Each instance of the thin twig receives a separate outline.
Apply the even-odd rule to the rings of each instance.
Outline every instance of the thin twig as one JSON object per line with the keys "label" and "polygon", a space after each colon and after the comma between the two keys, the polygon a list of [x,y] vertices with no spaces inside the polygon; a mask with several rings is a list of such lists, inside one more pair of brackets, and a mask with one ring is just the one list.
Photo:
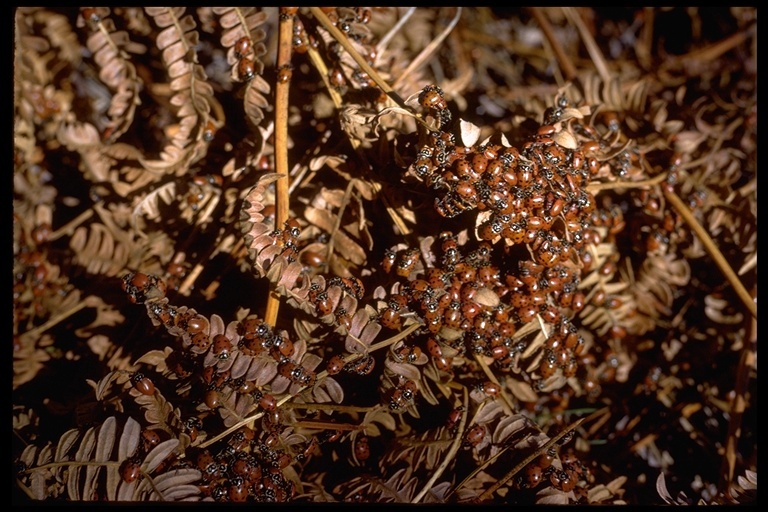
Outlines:
{"label": "thin twig", "polygon": [[[275,182],[275,228],[282,228],[287,220],[289,212],[289,176],[288,153],[288,112],[290,79],[284,80],[278,79],[275,88],[275,146],[274,155],[276,172],[281,175]],[[294,16],[280,16],[277,62],[278,71],[290,66],[291,57],[293,46],[293,36]],[[264,322],[268,325],[274,327],[276,323],[280,304],[280,295],[276,290],[274,284],[270,284],[270,288],[265,309]],[[285,8],[281,8],[281,13]]]}
{"label": "thin twig", "polygon": [[341,227],[342,219],[345,209],[349,203],[355,182],[354,180],[350,180],[347,185],[339,207],[339,211],[336,217],[326,248],[326,267],[329,263],[334,250],[335,240],[336,235]]}
{"label": "thin twig", "polygon": [[562,431],[558,435],[551,439],[527,457],[485,491],[478,499],[478,501],[483,501],[488,499],[503,485],[512,478],[523,468],[569,433],[577,428],[586,418],[580,418]]}
{"label": "thin twig", "polygon": [[93,209],[88,209],[79,215],[74,219],[55,231],[51,233],[48,239],[49,241],[53,241],[59,238],[65,234],[71,236],[74,232],[75,228],[84,222],[88,219],[93,215]]}
{"label": "thin twig", "polygon": [[343,47],[363,70],[377,85],[384,92],[398,105],[402,108],[407,109],[405,102],[392,88],[367,62],[354,47],[344,33],[339,30],[330,20],[320,7],[309,7],[310,11],[323,26]]}
{"label": "thin twig", "polygon": [[757,306],[753,298],[749,293],[741,282],[737,275],[712,239],[677,194],[672,191],[665,191],[664,195],[683,219],[687,223],[700,239],[705,249],[713,259],[725,276],[728,281],[735,290],[738,296],[752,316],[756,318],[756,312]]}
{"label": "thin twig", "polygon": [[421,51],[419,55],[414,59],[410,63],[404,72],[400,74],[391,87],[398,88],[399,83],[420,67],[430,58],[435,54],[440,45],[455,27],[461,17],[462,7],[456,7],[456,13],[454,17],[445,29]]}
{"label": "thin twig", "polygon": [[442,474],[454,458],[460,447],[462,442],[462,436],[466,423],[468,403],[468,393],[466,387],[463,390],[463,408],[457,432],[449,449],[441,463],[435,470],[430,478],[419,493],[412,499],[411,503],[419,503]]}
{"label": "thin twig", "polygon": [[549,21],[543,11],[543,8],[538,7],[534,7],[530,10],[539,24],[552,49],[556,56],[564,75],[565,79],[569,81],[573,80],[577,75],[577,71],[571,60],[564,51],[560,43],[556,37]]}
{"label": "thin twig", "polygon": [[482,354],[475,354],[475,359],[490,381],[499,386],[500,395],[502,399],[501,404],[505,414],[512,415],[514,410],[514,406],[507,393],[483,358]]}
{"label": "thin twig", "polygon": [[[245,418],[214,437],[200,444],[200,448],[204,448],[220,440],[244,426],[252,424],[265,413],[261,411]],[[388,339],[370,346],[367,353],[375,351],[379,349],[387,347],[402,339],[421,326],[420,324],[416,323]],[[278,408],[295,397],[292,395],[288,394],[277,401],[276,405]],[[349,355],[349,361],[362,357],[367,354],[362,353]],[[324,370],[316,375],[318,382],[329,374]],[[306,389],[306,386],[300,389],[297,393]]]}
{"label": "thin twig", "polygon": [[757,364],[756,357],[756,322],[753,318],[751,330],[753,334],[748,337],[748,342],[744,343],[736,374],[736,380],[734,388],[734,398],[731,403],[729,411],[728,433],[720,471],[720,481],[717,489],[731,497],[731,485],[737,460],[738,442],[741,436],[743,415],[748,405],[747,397],[750,372],[750,368],[756,368]]}
{"label": "thin twig", "polygon": [[397,22],[379,41],[376,46],[376,56],[381,55],[386,48],[390,41],[394,36],[406,23],[417,9],[416,7],[410,7],[402,17]]}
{"label": "thin twig", "polygon": [[597,70],[600,75],[603,82],[610,82],[611,76],[606,61],[601,51],[579,14],[570,7],[562,7],[564,12],[569,21],[575,25]]}

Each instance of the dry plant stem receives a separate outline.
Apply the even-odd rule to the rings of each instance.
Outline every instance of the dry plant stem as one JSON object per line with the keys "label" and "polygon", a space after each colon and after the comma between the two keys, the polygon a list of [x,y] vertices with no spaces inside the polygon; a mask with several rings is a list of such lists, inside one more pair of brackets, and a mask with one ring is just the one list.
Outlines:
{"label": "dry plant stem", "polygon": [[[310,47],[308,52],[310,58],[323,80],[327,90],[337,110],[343,106],[342,98],[339,92],[330,83],[328,79],[328,69],[325,63],[317,51]],[[407,235],[410,231],[405,224],[396,211],[389,203],[386,196],[381,195],[381,184],[375,181],[369,182],[376,194],[380,195],[385,203],[387,211],[395,224],[402,234]],[[361,157],[364,158],[363,154],[359,151],[360,141],[353,138],[348,138],[351,144]],[[328,254],[330,258],[330,248]],[[341,216],[339,214],[339,223]],[[325,261],[329,261],[328,257]]]}
{"label": "dry plant stem", "polygon": [[381,55],[386,48],[392,38],[401,29],[416,10],[416,7],[410,7],[406,12],[388,32],[381,38],[377,44],[376,49],[376,54]]}
{"label": "dry plant stem", "polygon": [[94,213],[92,209],[88,209],[79,215],[74,219],[65,225],[55,231],[49,236],[48,240],[53,241],[65,235],[71,236],[74,232],[75,228],[84,222],[91,217]]}
{"label": "dry plant stem", "polygon": [[501,386],[488,364],[483,360],[483,356],[479,354],[473,354],[476,360],[490,381],[491,381],[499,386],[500,394],[502,400],[501,404],[506,415],[512,415],[514,410],[514,406],[504,390],[504,386]]}
{"label": "dry plant stem", "polygon": [[676,57],[673,61],[679,63],[694,60],[699,60],[705,62],[715,60],[725,53],[736,47],[745,41],[749,37],[748,29],[744,31],[734,34],[718,42],[703,48],[690,52],[687,54]]}
{"label": "dry plant stem", "polygon": [[612,182],[594,182],[587,185],[587,191],[593,194],[597,194],[600,191],[605,190],[624,189],[641,188],[659,184],[665,180],[667,176],[666,172],[649,179],[633,182],[620,181]]}
{"label": "dry plant stem", "polygon": [[335,237],[340,228],[344,212],[349,202],[354,185],[354,180],[350,180],[345,190],[333,228],[328,241],[326,251],[325,266],[327,267],[331,259],[334,249],[334,245]]}
{"label": "dry plant stem", "polygon": [[421,51],[419,55],[410,63],[406,69],[395,81],[391,87],[397,88],[401,81],[408,77],[412,73],[425,64],[427,60],[433,56],[445,39],[455,27],[459,20],[462,12],[462,7],[458,6],[454,17],[445,29]]}
{"label": "dry plant stem", "polygon": [[[199,448],[204,448],[220,440],[244,426],[251,424],[255,421],[263,416],[264,412],[260,412],[245,418],[216,436],[202,443]],[[412,332],[421,327],[421,324],[415,323],[392,337],[369,347],[368,353],[387,347],[406,337]],[[287,395],[277,401],[277,408],[294,398],[290,395]],[[321,380],[328,375],[325,370],[317,374],[317,381]],[[350,361],[366,355],[361,353],[349,358]],[[299,391],[307,388],[301,388]]]}
{"label": "dry plant stem", "polygon": [[345,34],[340,31],[330,20],[324,12],[318,7],[309,7],[310,11],[323,26],[342,46],[363,70],[390,98],[393,101],[402,108],[407,109],[405,102],[380,76],[365,60],[356,50],[349,41]]}
{"label": "dry plant stem", "polygon": [[565,79],[569,81],[574,79],[577,74],[576,69],[571,60],[565,53],[559,42],[555,36],[553,29],[542,8],[538,7],[534,7],[530,10],[539,24],[544,34],[552,48],[562,69]]}
{"label": "dry plant stem", "polygon": [[[24,471],[25,474],[57,467],[63,467],[76,466],[80,467],[85,466],[112,467],[119,468],[124,461],[62,461],[58,462],[54,462],[41,465],[29,470]],[[160,498],[160,501],[166,501],[165,497],[158,489],[151,475],[142,470],[140,470],[141,477],[146,479]],[[34,498],[31,492],[27,492],[25,486],[18,482],[20,486],[24,488],[30,498]]]}
{"label": "dry plant stem", "polygon": [[361,412],[366,413],[377,409],[381,406],[346,406],[335,404],[309,403],[301,403],[289,402],[284,405],[284,407],[292,409],[313,410],[327,410],[343,412]]}
{"label": "dry plant stem", "polygon": [[[720,472],[719,491],[729,496],[738,454],[738,441],[741,436],[743,415],[749,403],[748,390],[750,368],[756,368],[757,364],[756,357],[756,340],[753,334],[743,346],[736,374],[736,380],[734,390],[735,396],[731,403],[729,413],[728,433]],[[756,321],[752,318],[751,323],[751,329],[754,333]]]}
{"label": "dry plant stem", "polygon": [[587,431],[587,436],[590,437],[600,430],[600,428],[611,418],[610,410],[607,406],[595,411],[585,418],[585,422],[589,422],[593,419],[597,419]]}
{"label": "dry plant stem", "polygon": [[[274,155],[276,172],[281,175],[275,182],[276,191],[275,198],[275,229],[281,229],[288,218],[289,208],[289,175],[287,142],[288,138],[288,111],[290,78],[286,80],[277,80],[275,88],[275,150]],[[279,27],[279,36],[277,60],[278,70],[290,66],[294,20],[293,16],[281,17]],[[271,284],[265,309],[264,320],[267,325],[274,327],[277,320],[280,301],[280,296],[274,288]]]}
{"label": "dry plant stem", "polygon": [[[302,420],[304,421],[297,421],[291,424],[292,426],[310,429],[332,430],[347,431],[360,431],[365,428],[365,424],[336,423]],[[368,411],[360,411],[364,413]],[[374,408],[371,408],[372,411]]]}
{"label": "dry plant stem", "polygon": [[743,123],[743,118],[739,117],[730,123],[726,128],[719,132],[719,134],[712,147],[706,155],[687,163],[681,164],[680,169],[685,170],[699,166],[711,161],[712,156],[718,151],[726,139],[732,137],[733,131]]}
{"label": "dry plant stem", "polygon": [[450,463],[455,457],[461,445],[464,429],[465,429],[468,405],[468,394],[465,387],[463,390],[463,409],[459,424],[458,429],[451,445],[445,457],[441,462],[425,485],[417,495],[413,498],[412,503],[419,503],[424,497],[429,490],[443,473]]}
{"label": "dry plant stem", "polygon": [[82,309],[89,306],[89,302],[87,299],[80,302],[68,310],[52,316],[48,321],[41,325],[25,332],[22,336],[36,338],[42,333],[60,322],[73,315]]}
{"label": "dry plant stem", "polygon": [[324,61],[317,50],[309,46],[308,49],[308,55],[318,72],[336,108],[339,109],[342,104],[342,100],[341,95],[338,90],[331,85],[328,76],[328,69]]}
{"label": "dry plant stem", "polygon": [[757,307],[753,298],[742,284],[735,272],[706,231],[696,219],[681,199],[673,192],[664,191],[664,195],[681,216],[684,220],[699,237],[707,252],[709,253],[728,281],[734,288],[737,294],[752,316],[756,318],[756,311]]}
{"label": "dry plant stem", "polygon": [[645,7],[643,13],[643,24],[640,37],[636,46],[636,54],[641,65],[646,70],[650,70],[652,63],[651,59],[653,35],[654,21],[655,16],[653,7]]}
{"label": "dry plant stem", "polygon": [[[204,269],[206,267],[201,263],[197,263],[193,269],[189,272],[179,287],[178,293],[183,296],[187,296],[192,288],[195,282]],[[214,257],[221,252],[221,246],[226,240],[226,233],[219,235],[219,242],[207,252],[208,253],[198,258],[202,261],[209,261]],[[185,248],[192,244],[195,240],[194,236],[199,232],[200,225],[197,225],[189,238],[186,247],[182,248],[182,252],[186,252]]]}
{"label": "dry plant stem", "polygon": [[494,455],[485,460],[482,464],[478,466],[469,474],[454,488],[453,488],[449,494],[449,496],[454,493],[459,489],[463,487],[466,483],[470,481],[479,473],[483,471],[488,467],[492,465],[500,456],[510,449],[511,445],[507,445],[502,449]]}
{"label": "dry plant stem", "polygon": [[563,7],[562,9],[569,21],[575,25],[599,74],[604,82],[610,82],[610,73],[606,64],[606,60],[588,29],[579,14],[571,7]]}
{"label": "dry plant stem", "polygon": [[577,428],[586,418],[580,418],[562,431],[558,435],[551,439],[533,453],[527,457],[517,465],[509,472],[496,482],[479,497],[477,501],[489,500],[496,491],[522,469],[544,452],[556,443],[567,434]]}

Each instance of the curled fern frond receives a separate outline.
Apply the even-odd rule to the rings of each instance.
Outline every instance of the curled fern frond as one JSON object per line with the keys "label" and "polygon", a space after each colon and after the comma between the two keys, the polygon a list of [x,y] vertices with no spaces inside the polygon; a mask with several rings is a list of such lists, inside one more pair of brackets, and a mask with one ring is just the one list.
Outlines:
{"label": "curled fern frond", "polygon": [[158,499],[164,501],[189,500],[199,499],[200,489],[195,485],[189,485],[200,481],[202,475],[198,469],[186,467],[175,467],[167,462],[173,457],[179,443],[177,439],[168,439],[148,449],[141,446],[142,429],[139,423],[130,417],[121,426],[115,417],[108,417],[101,425],[83,430],[73,429],[64,433],[57,443],[37,447],[30,445],[20,457],[26,468],[18,477],[21,485],[25,485],[33,497],[40,500],[64,496],[73,501],[129,501]]}
{"label": "curled fern frond", "polygon": [[160,160],[143,160],[143,164],[149,169],[164,172],[186,172],[186,165],[203,156],[207,142],[204,137],[206,124],[212,119],[210,113],[213,94],[213,88],[207,81],[205,70],[197,61],[197,46],[199,38],[194,17],[190,15],[184,15],[184,7],[170,8],[151,7],[146,9],[147,13],[162,30],[157,37],[156,43],[162,54],[162,59],[171,80],[170,87],[173,92],[170,102],[177,110],[180,119],[178,129],[161,153]]}
{"label": "curled fern frond", "polygon": [[137,76],[135,67],[129,59],[124,47],[129,43],[128,32],[124,31],[117,31],[113,20],[104,16],[108,15],[108,11],[96,14],[96,21],[91,21],[94,31],[88,36],[87,47],[93,54],[94,60],[100,68],[99,75],[102,81],[114,91],[107,113],[110,119],[104,131],[106,141],[115,141],[131,126],[136,108],[140,103],[139,93],[141,88],[142,82]]}

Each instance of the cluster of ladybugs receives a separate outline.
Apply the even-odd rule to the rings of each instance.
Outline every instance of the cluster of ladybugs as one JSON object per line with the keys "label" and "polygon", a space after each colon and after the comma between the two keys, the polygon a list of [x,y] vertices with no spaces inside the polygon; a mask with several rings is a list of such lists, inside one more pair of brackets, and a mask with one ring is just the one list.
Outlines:
{"label": "cluster of ladybugs", "polygon": [[[578,288],[580,274],[577,268],[563,263],[548,267],[530,260],[519,261],[517,272],[504,272],[492,257],[492,246],[487,241],[480,241],[474,249],[459,246],[456,235],[443,231],[435,242],[436,265],[425,268],[424,273],[412,274],[414,268],[428,267],[421,260],[421,251],[407,247],[385,255],[383,269],[406,279],[395,293],[390,293],[379,313],[378,321],[386,328],[399,329],[405,316],[417,316],[423,320],[427,334],[424,348],[431,356],[438,369],[446,371],[451,369],[454,357],[468,353],[492,357],[496,368],[507,371],[517,368],[519,357],[528,345],[512,337],[520,327],[538,316],[553,327],[546,341],[539,373],[544,380],[560,369],[567,378],[576,374],[578,356],[584,351],[585,341],[569,318],[585,306],[585,296]],[[423,349],[412,343],[400,349],[417,355]]]}
{"label": "cluster of ladybugs", "polygon": [[[306,299],[313,305],[318,316],[323,317],[334,313],[337,322],[349,328],[353,311],[348,311],[344,308],[339,299],[345,294],[352,296],[359,300],[363,297],[365,289],[361,280],[353,276],[347,277],[332,276],[321,281],[315,280],[310,286]],[[268,245],[260,244],[259,257],[264,259],[278,256],[290,264],[298,259],[301,252],[301,262],[307,276],[323,265],[321,255],[307,251],[302,251],[299,239],[301,228],[299,222],[294,218],[289,218],[285,223],[283,229],[275,229],[266,235],[269,240]],[[299,279],[305,279],[303,274]],[[300,280],[297,285],[302,285]]]}
{"label": "cluster of ladybugs", "polygon": [[[293,351],[293,342],[283,334],[277,332],[255,315],[250,315],[237,323],[238,342],[234,344],[224,333],[209,337],[210,321],[192,309],[172,307],[164,297],[166,283],[156,276],[138,272],[127,274],[122,281],[122,287],[134,303],[146,305],[151,317],[165,326],[171,334],[182,337],[189,358],[181,358],[184,362],[212,353],[214,364],[206,366],[198,373],[205,388],[203,402],[211,410],[218,408],[229,393],[248,394],[266,414],[265,423],[268,427],[260,434],[245,426],[230,436],[226,447],[215,454],[205,448],[190,458],[203,475],[202,493],[218,501],[242,502],[250,498],[258,502],[282,502],[290,500],[295,493],[294,484],[283,476],[283,470],[291,463],[304,460],[323,443],[339,439],[340,432],[330,432],[326,435],[312,438],[302,453],[292,454],[279,447],[281,424],[276,397],[259,389],[255,381],[241,377],[233,380],[230,369],[221,370],[217,366],[218,362],[229,358],[235,349],[248,357],[267,353],[274,358],[279,374],[297,384],[312,387],[316,378],[316,373],[291,360],[289,356]],[[154,383],[140,371],[131,376],[132,386],[141,394],[152,395],[156,392]],[[123,477],[127,482],[139,477],[141,458],[138,454],[125,462],[122,468]],[[201,416],[192,416],[183,426],[193,442],[202,428]],[[372,358],[348,364],[350,371],[370,372]],[[171,370],[179,372],[179,376],[191,376],[190,369],[173,366]]]}
{"label": "cluster of ladybugs", "polygon": [[[370,34],[365,27],[370,21],[372,13],[371,9],[360,7],[320,7],[328,18],[344,35],[359,44],[357,49],[370,65],[374,64],[376,53],[375,45],[369,44]],[[368,74],[358,69],[353,69],[350,73],[346,73],[340,59],[341,49],[337,41],[329,41],[326,55],[329,60],[328,71],[328,83],[336,90],[342,93],[350,86],[350,78],[361,89],[373,89],[377,86]],[[297,16],[294,22],[293,49],[296,53],[303,54],[310,49],[319,50],[321,46],[319,42],[323,38],[315,33],[310,33],[301,18]],[[385,101],[387,95],[382,93],[378,96],[380,102]]]}
{"label": "cluster of ladybugs", "polygon": [[236,58],[237,71],[237,75],[240,80],[246,82],[251,80],[255,74],[262,71],[256,67],[260,63],[253,53],[253,44],[251,38],[247,36],[243,36],[235,42],[234,49],[234,54]]}
{"label": "cluster of ladybugs", "polygon": [[291,500],[296,492],[294,482],[284,476],[284,470],[293,462],[305,460],[316,452],[322,444],[338,440],[342,434],[338,431],[330,431],[311,438],[300,452],[294,454],[281,446],[281,439],[278,426],[271,431],[265,431],[260,434],[248,427],[243,427],[229,437],[226,445],[216,453],[206,448],[196,450],[188,462],[201,471],[203,478],[200,488],[204,496],[209,496],[219,502],[286,502]]}
{"label": "cluster of ladybugs", "polygon": [[[145,428],[141,431],[140,442],[137,446],[134,454],[121,463],[120,468],[120,473],[123,480],[127,483],[137,480],[141,475],[141,464],[144,459],[161,441],[166,434],[161,430]],[[176,464],[177,460],[176,456],[172,453],[159,465],[154,470],[155,474],[160,474],[171,465]]]}
{"label": "cluster of ladybugs", "polygon": [[[256,315],[250,315],[239,322],[237,326],[238,339],[236,343],[223,333],[210,336],[210,320],[191,309],[172,307],[164,297],[166,286],[163,280],[156,276],[137,272],[124,275],[122,286],[133,302],[146,304],[150,317],[167,328],[171,335],[182,337],[184,353],[173,360],[179,362],[171,368],[182,378],[191,374],[190,365],[197,359],[212,353],[211,364],[203,365],[200,376],[206,388],[203,401],[211,409],[218,408],[228,393],[250,394],[259,406],[268,411],[275,410],[275,398],[259,390],[254,381],[231,378],[229,370],[219,370],[218,363],[231,357],[236,349],[243,355],[252,357],[265,353],[271,355],[277,366],[278,373],[297,385],[312,386],[317,378],[315,372],[289,359],[293,351],[293,342],[283,332],[276,332]],[[132,379],[133,385],[141,394],[154,395],[154,386],[149,378],[137,372]]]}
{"label": "cluster of ladybugs", "polygon": [[[220,190],[223,184],[223,179],[220,175],[214,174],[209,174],[205,175],[195,175],[192,179],[188,189],[184,197],[185,201],[194,212],[204,207],[213,195],[211,190]],[[215,127],[207,126],[203,136],[208,141],[212,140],[215,134]]]}
{"label": "cluster of ladybugs", "polygon": [[574,451],[569,450],[559,455],[561,465],[560,469],[552,463],[558,458],[556,446],[552,446],[538,457],[535,461],[528,464],[518,477],[517,482],[520,487],[533,489],[548,480],[553,487],[564,492],[574,491],[577,500],[587,499],[585,493],[588,485],[578,485],[582,483],[590,483],[594,478],[588,467],[578,459]]}
{"label": "cluster of ladybugs", "polygon": [[[451,217],[475,209],[484,213],[484,218],[477,228],[478,238],[494,242],[503,238],[508,245],[526,244],[531,248],[537,262],[547,266],[566,261],[578,261],[579,253],[586,251],[586,243],[599,240],[599,233],[589,230],[589,216],[596,208],[595,197],[585,188],[589,178],[597,174],[600,166],[596,153],[600,147],[598,142],[583,135],[581,144],[569,137],[569,148],[556,143],[556,126],[549,124],[540,126],[536,135],[523,145],[522,149],[489,141],[476,147],[459,145],[453,132],[439,130],[430,132],[410,168],[412,174],[436,191],[435,207],[440,216]],[[419,95],[420,105],[444,120],[450,119],[446,102],[439,87],[429,85]],[[555,123],[569,103],[562,96],[549,116]]]}

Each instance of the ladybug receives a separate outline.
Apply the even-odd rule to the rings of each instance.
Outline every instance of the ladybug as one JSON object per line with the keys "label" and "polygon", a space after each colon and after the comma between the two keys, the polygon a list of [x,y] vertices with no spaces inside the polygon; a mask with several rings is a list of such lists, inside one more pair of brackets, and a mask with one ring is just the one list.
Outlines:
{"label": "ladybug", "polygon": [[210,143],[214,139],[216,131],[216,126],[212,120],[208,120],[206,124],[203,133],[203,137],[202,135],[204,141]]}
{"label": "ladybug", "polygon": [[439,110],[443,110],[447,108],[447,104],[444,97],[444,94],[441,88],[435,85],[428,85],[420,92],[418,99],[419,103],[423,108]]}
{"label": "ladybug", "polygon": [[229,446],[233,448],[236,452],[240,452],[250,445],[253,440],[255,436],[255,431],[249,427],[245,426],[233,434],[228,441]]}
{"label": "ladybug", "polygon": [[272,462],[273,470],[281,470],[286,468],[291,463],[292,459],[291,455],[287,453],[280,453],[280,455]]}
{"label": "ladybug", "polygon": [[237,389],[237,392],[243,394],[249,394],[257,389],[257,385],[255,380],[246,380],[243,376],[234,381],[234,384]]}
{"label": "ladybug", "polygon": [[407,406],[407,400],[403,391],[404,390],[398,389],[393,390],[389,400],[389,407],[391,411],[397,411]]}
{"label": "ladybug", "polygon": [[395,356],[398,361],[405,361],[409,363],[414,363],[420,358],[422,353],[421,348],[417,346],[413,346],[403,345],[394,351]]}
{"label": "ladybug", "polygon": [[401,320],[399,311],[391,307],[386,307],[379,313],[378,318],[379,323],[383,326],[395,330],[399,330],[401,327]]}
{"label": "ladybug", "polygon": [[202,429],[202,422],[199,417],[194,416],[189,418],[185,421],[183,425],[184,431],[189,436],[191,441],[193,442],[196,440],[200,430]]}
{"label": "ladybug", "polygon": [[267,411],[275,411],[277,407],[277,400],[271,394],[265,393],[259,397],[258,402],[260,407]]}
{"label": "ladybug", "polygon": [[224,360],[228,359],[230,355],[231,343],[229,339],[223,334],[217,334],[213,339],[212,344],[213,342],[212,348],[213,354],[217,355],[219,360]]}
{"label": "ladybug", "polygon": [[192,335],[202,332],[208,331],[210,325],[208,319],[201,315],[196,315],[186,319],[185,329],[188,334]]}
{"label": "ladybug", "polygon": [[240,476],[235,476],[229,480],[228,497],[231,502],[245,502],[249,494],[248,486],[244,478]]}
{"label": "ladybug", "polygon": [[221,404],[221,399],[220,394],[217,390],[212,388],[212,389],[207,390],[204,396],[204,401],[207,406],[211,409],[217,409]]}
{"label": "ladybug", "polygon": [[532,464],[527,466],[524,477],[525,477],[525,483],[529,488],[533,488],[539,485],[543,481],[544,477],[544,473],[541,466],[536,464]]}
{"label": "ladybug", "polygon": [[315,307],[318,315],[323,316],[327,316],[333,312],[333,305],[330,298],[327,293],[323,291],[317,294],[315,301]]}
{"label": "ladybug", "polygon": [[353,449],[354,449],[354,458],[360,462],[364,462],[370,458],[371,453],[369,443],[369,438],[366,436],[359,436],[355,441]]}
{"label": "ladybug", "polygon": [[254,64],[252,60],[248,58],[241,58],[238,64],[238,75],[241,81],[250,81],[254,76],[256,72]]}
{"label": "ladybug", "polygon": [[283,357],[289,357],[293,352],[294,345],[292,341],[288,338],[281,335],[275,335],[272,339],[272,346],[273,353],[274,358],[279,361]]}
{"label": "ladybug", "polygon": [[130,483],[138,479],[141,473],[140,459],[134,457],[126,460],[121,464],[120,469],[120,473],[122,478],[125,483]]}
{"label": "ladybug", "polygon": [[551,466],[557,454],[557,451],[553,445],[544,452],[542,452],[537,460],[537,464],[541,469],[545,470]]}
{"label": "ladybug", "polygon": [[148,300],[160,299],[165,296],[167,289],[164,281],[155,276],[139,272],[132,272],[124,276],[121,284],[123,291],[127,293],[132,303],[141,304]]}
{"label": "ladybug", "polygon": [[457,428],[461,419],[464,410],[463,406],[458,406],[460,407],[454,409],[449,412],[447,420],[446,425],[449,431],[455,431]]}
{"label": "ladybug", "polygon": [[300,262],[305,266],[310,267],[316,269],[322,268],[326,263],[325,256],[317,252],[307,250],[300,253]]}
{"label": "ladybug", "polygon": [[526,324],[531,322],[536,316],[537,312],[537,308],[531,304],[516,309],[516,313],[518,318],[521,323]]}
{"label": "ladybug", "polygon": [[141,373],[137,372],[131,377],[131,381],[134,387],[138,391],[142,394],[150,396],[155,394],[155,387],[152,381]]}
{"label": "ladybug", "polygon": [[382,263],[382,267],[385,273],[390,273],[395,264],[397,257],[397,253],[390,249],[386,249],[384,255]]}
{"label": "ladybug", "polygon": [[404,384],[398,389],[402,390],[404,398],[409,401],[413,400],[418,390],[418,386],[415,381],[411,380],[406,380]]}
{"label": "ladybug", "polygon": [[145,429],[141,431],[142,445],[145,452],[149,452],[149,451],[160,443],[160,437],[156,430],[150,429]]}
{"label": "ladybug", "polygon": [[487,395],[494,398],[499,396],[500,392],[500,386],[492,381],[486,381],[480,385],[480,389]]}
{"label": "ladybug", "polygon": [[328,75],[328,79],[330,84],[337,90],[343,88],[346,84],[346,77],[343,70],[340,65],[336,64],[329,70]]}
{"label": "ladybug", "polygon": [[568,492],[574,489],[576,485],[576,479],[571,477],[566,471],[562,470],[557,470],[552,467],[549,476],[552,486],[564,492]]}
{"label": "ladybug", "polygon": [[279,67],[277,75],[277,79],[278,83],[286,83],[290,81],[292,76],[292,66],[290,64]]}
{"label": "ladybug", "polygon": [[486,430],[484,426],[480,425],[476,425],[467,431],[465,437],[466,443],[473,447],[479,445],[485,438],[486,434]]}
{"label": "ladybug", "polygon": [[250,50],[252,46],[252,42],[250,38],[246,36],[244,36],[237,40],[234,47],[235,49],[235,54],[238,59],[243,58]]}
{"label": "ladybug", "polygon": [[543,359],[541,363],[539,368],[542,378],[546,379],[554,375],[559,366],[557,360],[555,353],[553,351],[549,350]]}
{"label": "ladybug", "polygon": [[335,375],[341,372],[345,365],[344,358],[340,355],[336,354],[329,361],[326,368],[328,375]]}
{"label": "ladybug", "polygon": [[374,357],[369,354],[364,356],[359,359],[346,364],[344,368],[347,371],[356,373],[361,376],[370,374],[375,366],[375,361]]}
{"label": "ladybug", "polygon": [[212,454],[208,449],[203,449],[198,453],[195,461],[197,467],[202,473],[204,480],[212,481],[218,478],[220,474],[220,467],[217,463]]}
{"label": "ladybug", "polygon": [[397,261],[396,274],[399,276],[407,278],[415,268],[419,260],[419,249],[407,249],[400,254]]}
{"label": "ladybug", "polygon": [[92,8],[82,8],[81,12],[83,19],[87,20],[95,24],[101,22],[101,17],[98,13],[96,9]]}

